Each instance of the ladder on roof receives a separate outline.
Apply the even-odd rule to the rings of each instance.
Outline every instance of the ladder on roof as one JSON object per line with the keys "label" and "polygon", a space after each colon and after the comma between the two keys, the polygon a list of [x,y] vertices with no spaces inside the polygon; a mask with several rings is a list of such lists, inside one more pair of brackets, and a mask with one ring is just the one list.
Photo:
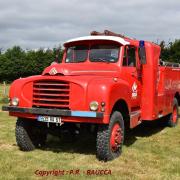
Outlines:
{"label": "ladder on roof", "polygon": [[104,30],[104,32],[100,32],[94,31],[91,32],[90,35],[95,36],[102,36],[100,35],[109,36],[113,36],[120,37],[126,39],[132,39],[121,34],[115,33],[111,31],[107,30]]}

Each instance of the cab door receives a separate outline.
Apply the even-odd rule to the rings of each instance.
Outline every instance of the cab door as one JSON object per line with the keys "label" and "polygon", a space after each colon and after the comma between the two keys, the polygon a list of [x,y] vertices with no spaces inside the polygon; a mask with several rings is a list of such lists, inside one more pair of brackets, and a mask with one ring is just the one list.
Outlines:
{"label": "cab door", "polygon": [[121,73],[122,77],[121,78],[128,82],[130,87],[131,104],[132,110],[136,110],[140,108],[141,98],[141,90],[142,86],[141,77],[140,66],[138,54],[138,48],[134,46],[129,45],[124,47],[124,54],[122,62],[122,71],[121,69],[122,75]]}

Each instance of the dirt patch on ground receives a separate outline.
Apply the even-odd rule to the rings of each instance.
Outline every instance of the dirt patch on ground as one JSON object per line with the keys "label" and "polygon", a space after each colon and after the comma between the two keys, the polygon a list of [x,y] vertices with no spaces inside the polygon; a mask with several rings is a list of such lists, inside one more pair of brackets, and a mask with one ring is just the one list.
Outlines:
{"label": "dirt patch on ground", "polygon": [[7,111],[2,111],[0,108],[0,112],[7,113],[9,112]]}
{"label": "dirt patch on ground", "polygon": [[4,149],[9,150],[13,148],[14,148],[14,146],[10,144],[0,144],[0,148],[1,150]]}

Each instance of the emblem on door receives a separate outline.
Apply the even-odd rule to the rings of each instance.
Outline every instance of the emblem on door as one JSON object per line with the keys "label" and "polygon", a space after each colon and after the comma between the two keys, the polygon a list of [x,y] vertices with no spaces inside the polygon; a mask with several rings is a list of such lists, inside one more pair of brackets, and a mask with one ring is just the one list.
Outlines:
{"label": "emblem on door", "polygon": [[136,83],[137,82],[134,82],[132,88],[132,98],[135,99],[136,99],[138,94],[136,93],[138,92],[137,87],[138,87]]}

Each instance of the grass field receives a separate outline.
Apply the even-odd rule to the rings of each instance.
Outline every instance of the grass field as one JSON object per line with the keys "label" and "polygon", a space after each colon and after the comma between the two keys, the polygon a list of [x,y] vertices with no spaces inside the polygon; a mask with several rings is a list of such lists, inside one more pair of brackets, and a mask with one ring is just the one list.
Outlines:
{"label": "grass field", "polygon": [[[15,117],[8,117],[8,113],[4,112],[0,112],[0,179],[42,179],[41,176],[36,175],[34,171],[41,173],[41,171],[63,170],[67,171],[67,174],[58,176],[50,175],[42,178],[45,179],[143,179],[141,180],[152,179],[156,180],[159,179],[165,179],[176,180],[180,179],[180,122],[178,127],[174,128],[169,128],[161,124],[157,123],[143,124],[131,131],[128,136],[124,146],[122,156],[115,160],[107,163],[100,162],[96,159],[95,150],[95,138],[88,136],[84,136],[75,142],[70,142],[50,136],[49,135],[47,144],[44,149],[40,149],[30,152],[24,152],[20,151],[16,144],[15,137]],[[104,170],[106,169],[111,171],[111,175],[86,175],[87,170]],[[79,175],[68,174],[70,170],[77,170],[81,170]]]}

